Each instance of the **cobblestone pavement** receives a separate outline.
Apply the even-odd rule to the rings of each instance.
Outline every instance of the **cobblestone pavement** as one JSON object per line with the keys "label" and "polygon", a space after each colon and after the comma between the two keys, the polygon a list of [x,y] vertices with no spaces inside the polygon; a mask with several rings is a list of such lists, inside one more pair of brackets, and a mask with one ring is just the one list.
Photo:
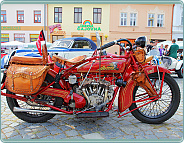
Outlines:
{"label": "cobblestone pavement", "polygon": [[130,114],[127,115],[117,119],[117,115],[114,111],[108,118],[88,119],[78,119],[71,116],[67,116],[57,115],[52,119],[45,123],[28,123],[21,120],[14,116],[10,111],[8,107],[4,96],[2,96],[1,101],[1,138],[4,139],[74,139],[77,141],[76,139],[132,139],[156,139],[157,141],[161,139],[183,139],[183,79],[179,79],[176,75],[174,78],[178,83],[180,87],[181,93],[181,100],[179,108],[176,113],[172,118],[165,122],[161,124],[155,125],[142,123],[136,119]]}

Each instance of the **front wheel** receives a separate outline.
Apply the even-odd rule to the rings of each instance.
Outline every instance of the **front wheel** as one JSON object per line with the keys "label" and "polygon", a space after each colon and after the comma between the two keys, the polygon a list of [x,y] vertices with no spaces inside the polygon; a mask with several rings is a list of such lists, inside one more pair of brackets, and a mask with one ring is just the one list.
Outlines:
{"label": "front wheel", "polygon": [[[165,76],[162,90],[161,97],[161,98],[135,110],[136,111],[131,112],[134,117],[140,121],[145,123],[154,124],[159,124],[171,118],[177,110],[180,102],[180,90],[178,85],[174,79],[168,74],[165,74]],[[136,101],[142,99],[149,98],[149,97],[145,90],[142,88],[138,86],[137,85],[134,89],[133,94],[133,100]],[[149,77],[157,92],[158,94],[160,91],[160,87],[159,83],[158,74],[156,73],[152,74],[150,74]],[[130,107],[129,109],[132,110],[152,100],[145,100],[147,101],[133,103]],[[160,76],[162,77],[162,73]]]}

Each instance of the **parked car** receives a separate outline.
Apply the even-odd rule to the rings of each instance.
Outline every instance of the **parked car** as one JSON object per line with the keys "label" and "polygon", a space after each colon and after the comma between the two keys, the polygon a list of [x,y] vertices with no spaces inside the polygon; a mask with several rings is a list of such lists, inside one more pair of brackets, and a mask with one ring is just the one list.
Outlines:
{"label": "parked car", "polygon": [[[68,59],[76,57],[82,55],[87,55],[87,57],[91,57],[94,52],[95,51],[97,47],[95,43],[90,39],[83,37],[73,37],[69,38],[65,38],[57,40],[48,48],[48,52],[51,57],[54,55],[58,55],[63,57],[64,58]],[[37,57],[41,57],[37,49],[33,48],[30,49],[26,48],[24,49],[17,49],[15,55],[16,56],[28,56]],[[1,58],[1,68],[4,68],[4,64],[5,66],[6,64],[8,60],[7,60],[9,56],[10,55],[6,55],[2,60]]]}
{"label": "parked car", "polygon": [[155,61],[151,63],[154,64],[156,63],[154,62],[157,61],[157,64],[166,68],[172,72],[172,73],[176,73],[177,74],[179,78],[183,78],[183,60],[177,59],[167,56],[159,56],[160,54],[161,53],[157,50],[154,49],[152,50],[148,53],[147,57],[152,56],[154,56],[154,59]]}

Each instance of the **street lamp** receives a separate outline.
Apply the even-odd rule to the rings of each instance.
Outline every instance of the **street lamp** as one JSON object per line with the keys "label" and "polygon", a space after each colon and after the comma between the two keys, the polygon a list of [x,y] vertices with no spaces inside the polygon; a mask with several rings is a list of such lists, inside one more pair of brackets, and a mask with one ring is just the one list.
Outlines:
{"label": "street lamp", "polygon": [[152,26],[154,18],[152,17],[148,19],[151,21],[150,35],[150,40],[151,42],[151,38]]}

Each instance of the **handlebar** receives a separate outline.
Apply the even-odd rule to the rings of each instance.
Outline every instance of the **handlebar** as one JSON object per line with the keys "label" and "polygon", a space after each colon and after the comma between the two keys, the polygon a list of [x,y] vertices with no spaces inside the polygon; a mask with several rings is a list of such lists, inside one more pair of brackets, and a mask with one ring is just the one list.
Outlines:
{"label": "handlebar", "polygon": [[98,50],[102,49],[102,50],[112,46],[118,43],[119,42],[123,41],[127,41],[129,43],[130,47],[130,49],[132,49],[132,45],[130,41],[126,39],[118,39],[120,40],[115,40],[104,45],[99,48],[96,49]]}

